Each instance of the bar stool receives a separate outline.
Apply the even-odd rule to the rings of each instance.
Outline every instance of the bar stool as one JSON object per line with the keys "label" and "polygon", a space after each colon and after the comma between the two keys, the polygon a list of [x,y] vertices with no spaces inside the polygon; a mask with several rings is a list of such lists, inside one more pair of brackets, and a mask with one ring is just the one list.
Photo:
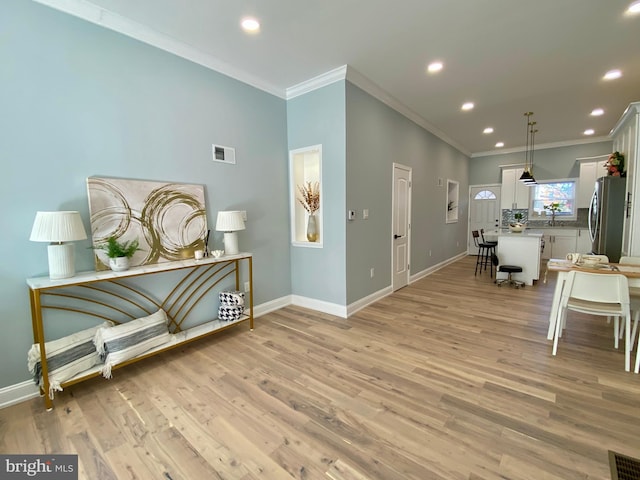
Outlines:
{"label": "bar stool", "polygon": [[498,242],[499,241],[489,241],[485,239],[484,234],[484,230],[482,227],[480,230],[480,234],[482,241],[484,244],[489,246],[489,256],[490,260],[496,253],[496,249]]}
{"label": "bar stool", "polygon": [[474,276],[478,274],[478,270],[481,274],[483,269],[486,270],[487,263],[490,267],[490,276],[493,277],[493,264],[491,260],[492,256],[492,252],[495,252],[495,244],[487,244],[480,240],[480,234],[478,230],[473,230],[472,234],[474,241],[475,246],[478,248],[478,252],[475,269]]}
{"label": "bar stool", "polygon": [[492,263],[496,264],[497,272],[503,272],[508,274],[508,278],[499,280],[496,279],[495,283],[500,286],[505,283],[516,288],[524,287],[525,283],[519,280],[513,279],[512,274],[515,273],[519,273],[523,272],[523,268],[521,266],[509,265],[498,265],[499,261],[497,256],[495,254],[492,258]]}

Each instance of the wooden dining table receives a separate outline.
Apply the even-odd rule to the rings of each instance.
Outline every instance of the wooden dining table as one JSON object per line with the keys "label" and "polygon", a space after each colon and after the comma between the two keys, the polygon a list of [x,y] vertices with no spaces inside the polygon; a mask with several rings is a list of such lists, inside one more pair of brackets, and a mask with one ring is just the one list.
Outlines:
{"label": "wooden dining table", "polygon": [[614,274],[621,274],[627,277],[630,288],[636,288],[640,287],[640,265],[636,265],[612,263],[602,263],[594,265],[575,264],[565,259],[550,259],[547,264],[547,268],[544,277],[544,284],[547,280],[547,272],[558,272],[549,319],[549,325],[547,339],[553,340],[554,336],[555,327],[560,315],[560,303],[568,272],[573,271],[582,271],[591,273]]}

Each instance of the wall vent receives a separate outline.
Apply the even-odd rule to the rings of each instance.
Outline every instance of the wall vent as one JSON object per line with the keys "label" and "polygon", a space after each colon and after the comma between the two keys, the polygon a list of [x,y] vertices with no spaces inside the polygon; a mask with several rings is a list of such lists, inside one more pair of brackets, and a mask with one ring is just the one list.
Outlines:
{"label": "wall vent", "polygon": [[611,473],[611,480],[640,480],[640,460],[636,459],[611,451],[609,451],[609,461]]}
{"label": "wall vent", "polygon": [[235,148],[231,147],[227,147],[213,144],[212,149],[213,160],[217,162],[232,164],[236,164],[235,155]]}

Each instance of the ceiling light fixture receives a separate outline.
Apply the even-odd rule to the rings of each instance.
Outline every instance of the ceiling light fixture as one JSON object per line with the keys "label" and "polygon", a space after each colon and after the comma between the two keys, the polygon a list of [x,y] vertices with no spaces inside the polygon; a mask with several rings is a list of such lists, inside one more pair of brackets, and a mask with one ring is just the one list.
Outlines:
{"label": "ceiling light fixture", "polygon": [[249,17],[245,17],[247,18],[242,19],[241,24],[242,27],[245,32],[250,33],[255,33],[259,32],[260,28],[260,24],[259,21],[254,18]]}
{"label": "ceiling light fixture", "polygon": [[618,69],[614,69],[607,72],[606,73],[603,78],[605,79],[603,80],[611,80],[620,78],[622,76],[622,72]]}
{"label": "ceiling light fixture", "polygon": [[629,14],[636,14],[640,13],[640,0],[636,0],[630,4],[627,10],[628,15]]}
{"label": "ceiling light fixture", "polygon": [[592,129],[588,129],[583,132],[584,135],[592,135],[596,132]]}
{"label": "ceiling light fixture", "polygon": [[601,108],[597,108],[593,110],[592,111],[590,114],[592,116],[600,116],[604,114],[604,110]]}
{"label": "ceiling light fixture", "polygon": [[504,142],[497,142],[495,145],[496,148],[500,148],[504,147]]}
{"label": "ceiling light fixture", "polygon": [[428,65],[427,69],[429,73],[435,73],[440,72],[443,68],[443,63],[438,61],[434,62],[433,62]]}
{"label": "ceiling light fixture", "polygon": [[494,132],[494,129],[491,127],[486,127],[483,131],[484,134],[490,134]]}
{"label": "ceiling light fixture", "polygon": [[526,123],[526,136],[525,159],[525,165],[524,170],[519,180],[529,186],[537,184],[533,174],[534,139],[535,133],[539,131],[534,128],[537,122],[531,120],[530,118],[533,114],[533,112],[527,112],[523,115],[527,118]]}
{"label": "ceiling light fixture", "polygon": [[474,103],[472,102],[467,102],[462,105],[461,109],[464,111],[472,110],[474,107]]}

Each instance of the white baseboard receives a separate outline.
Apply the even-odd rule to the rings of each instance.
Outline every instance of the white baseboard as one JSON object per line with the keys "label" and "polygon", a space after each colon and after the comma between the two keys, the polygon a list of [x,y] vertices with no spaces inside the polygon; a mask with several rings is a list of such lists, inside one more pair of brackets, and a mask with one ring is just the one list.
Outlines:
{"label": "white baseboard", "polygon": [[8,406],[23,402],[39,396],[39,389],[32,380],[26,381],[0,389],[0,408],[8,407]]}
{"label": "white baseboard", "polygon": [[393,293],[392,286],[390,285],[382,289],[354,302],[347,306],[347,315],[350,316],[354,314],[358,311],[375,302]]}
{"label": "white baseboard", "polygon": [[256,318],[292,304],[291,298],[290,294],[286,296],[263,303],[254,307],[254,318]]}
{"label": "white baseboard", "polygon": [[[311,298],[297,295],[286,296],[258,305],[254,309],[254,319],[261,316],[292,304],[340,317],[346,318],[369,305],[393,293],[390,285],[355,302],[347,306],[340,305]],[[0,389],[0,408],[7,407],[39,396],[39,390],[32,381],[25,381],[18,384],[8,386]],[[411,276],[409,281],[412,283],[466,256],[465,252]]]}
{"label": "white baseboard", "polygon": [[291,299],[291,304],[341,317],[343,318],[347,318],[347,307],[340,305],[315,299],[292,294]]}
{"label": "white baseboard", "polygon": [[467,256],[467,252],[464,252],[428,268],[422,271],[410,276],[410,283],[413,283],[433,273],[438,270]]}

